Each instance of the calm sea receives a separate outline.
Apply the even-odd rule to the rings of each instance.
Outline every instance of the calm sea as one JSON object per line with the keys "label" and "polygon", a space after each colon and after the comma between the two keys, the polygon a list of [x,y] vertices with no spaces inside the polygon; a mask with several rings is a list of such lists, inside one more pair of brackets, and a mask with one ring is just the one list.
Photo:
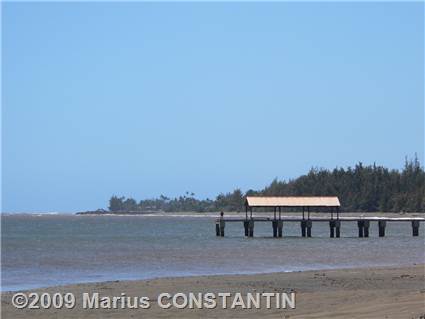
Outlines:
{"label": "calm sea", "polygon": [[2,215],[2,240],[2,291],[16,290],[73,283],[154,278],[160,277],[214,274],[233,274],[307,270],[352,267],[407,265],[425,262],[424,241],[424,225],[420,224],[420,237],[412,237],[410,223],[388,223],[386,238],[377,238],[377,223],[371,224],[371,238],[357,238],[357,227],[355,223],[342,223],[342,239],[330,239],[328,225],[324,223],[313,223],[313,238],[300,238],[299,224],[289,223],[284,225],[284,239],[271,239],[271,223],[256,223],[254,239],[244,238],[242,225],[238,223],[226,224],[226,238],[216,238],[213,217],[94,216],[48,215]]}

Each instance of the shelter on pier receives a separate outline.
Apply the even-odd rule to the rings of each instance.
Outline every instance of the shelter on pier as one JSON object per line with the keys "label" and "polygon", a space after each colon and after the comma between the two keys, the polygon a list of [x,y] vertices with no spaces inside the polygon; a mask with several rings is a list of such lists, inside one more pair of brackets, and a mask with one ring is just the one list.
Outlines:
{"label": "shelter on pier", "polygon": [[246,213],[246,219],[248,219],[248,211],[250,212],[250,216],[252,220],[252,213],[254,208],[272,208],[274,212],[274,219],[276,219],[276,213],[279,212],[279,221],[281,218],[281,214],[282,208],[297,208],[302,209],[303,219],[305,219],[305,211],[307,211],[307,219],[310,219],[310,208],[329,208],[331,215],[331,219],[333,219],[333,213],[335,212],[338,220],[339,218],[339,213],[340,203],[338,197],[334,196],[247,196],[245,201]]}

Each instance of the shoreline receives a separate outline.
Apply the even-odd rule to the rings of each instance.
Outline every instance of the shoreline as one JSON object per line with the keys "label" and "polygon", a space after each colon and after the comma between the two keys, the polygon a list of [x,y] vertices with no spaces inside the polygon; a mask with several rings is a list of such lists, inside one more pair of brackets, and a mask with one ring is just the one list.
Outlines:
{"label": "shoreline", "polygon": [[83,285],[96,285],[120,282],[130,283],[135,282],[140,282],[156,280],[171,280],[179,278],[189,278],[216,277],[239,276],[252,276],[273,275],[299,273],[316,272],[341,271],[361,270],[372,269],[394,269],[414,267],[423,267],[425,273],[425,261],[423,264],[419,263],[400,265],[386,265],[352,266],[341,267],[339,265],[334,268],[310,268],[299,270],[291,270],[285,271],[281,270],[258,272],[254,271],[250,272],[230,273],[195,274],[169,275],[148,277],[144,278],[118,279],[120,278],[95,281],[79,281],[52,285],[31,287],[13,290],[2,290],[0,286],[0,294],[13,294],[19,292],[37,291],[42,290],[58,288],[65,288]]}
{"label": "shoreline", "polygon": [[425,294],[425,264],[397,267],[393,266],[281,272],[254,274],[192,276],[180,277],[167,277],[152,279],[97,282],[76,284],[29,290],[24,291],[53,293],[62,292],[70,292],[78,296],[85,292],[97,292],[102,296],[120,296],[123,292],[128,296],[149,296],[153,301],[159,293],[191,292],[195,293],[220,292],[240,293],[255,292],[279,292],[296,291],[297,309],[213,309],[177,309],[164,310],[154,304],[148,309],[82,309],[78,302],[74,309],[61,310],[46,309],[34,311],[26,309],[15,309],[9,301],[14,292],[2,292],[2,314],[8,318],[53,318],[58,317],[73,318],[84,317],[95,318],[114,317],[127,318],[146,315],[150,318],[172,318],[176,317],[187,318],[210,317],[235,318],[255,318],[259,317],[282,318],[284,313],[287,318],[385,318],[422,318],[425,314],[424,302]]}

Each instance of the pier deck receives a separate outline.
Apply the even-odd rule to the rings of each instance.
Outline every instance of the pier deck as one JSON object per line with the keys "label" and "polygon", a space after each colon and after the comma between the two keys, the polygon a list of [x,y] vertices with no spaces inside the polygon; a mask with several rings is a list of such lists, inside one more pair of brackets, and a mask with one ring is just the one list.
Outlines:
{"label": "pier deck", "polygon": [[300,223],[302,237],[311,237],[311,230],[314,222],[325,222],[329,223],[330,237],[341,237],[341,222],[356,222],[357,224],[359,237],[369,237],[369,228],[374,221],[378,226],[379,237],[384,237],[387,222],[410,222],[412,226],[412,236],[419,236],[419,227],[421,222],[425,224],[425,218],[419,217],[380,217],[376,216],[362,217],[341,217],[337,218],[319,217],[312,217],[305,219],[301,217],[287,216],[281,216],[280,218],[268,217],[249,217],[248,219],[235,217],[223,218],[216,218],[216,236],[224,236],[224,232],[225,224],[229,222],[234,223],[242,223],[245,231],[245,236],[250,237],[254,237],[254,225],[258,222],[267,222],[271,223],[273,237],[283,237],[283,223]]}
{"label": "pier deck", "polygon": [[[377,221],[382,220],[391,222],[392,221],[399,222],[403,222],[420,221],[425,222],[425,217],[380,217],[376,216],[364,217],[351,217],[341,217],[332,219],[325,217],[311,217],[303,220],[309,220],[316,222],[328,222],[332,220],[349,221],[353,222],[358,221],[362,221],[366,220],[371,221]],[[281,219],[276,219],[285,222],[298,222],[302,221],[303,219],[299,217],[289,216],[282,216]],[[253,217],[252,219],[256,222],[270,222],[275,219],[272,217]],[[243,222],[247,219],[237,217],[233,218],[232,216],[227,218],[222,218],[226,222]],[[217,218],[217,221],[222,220],[219,218]],[[249,221],[252,218],[248,218]]]}

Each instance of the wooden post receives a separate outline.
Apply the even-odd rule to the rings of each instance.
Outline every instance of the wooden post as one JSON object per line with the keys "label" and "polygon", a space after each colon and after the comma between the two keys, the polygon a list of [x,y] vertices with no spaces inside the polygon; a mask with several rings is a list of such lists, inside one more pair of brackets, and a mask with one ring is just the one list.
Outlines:
{"label": "wooden post", "polygon": [[244,223],[243,221],[244,228],[244,232],[245,236],[248,236],[249,235],[248,224],[249,223],[248,220],[248,206],[247,202],[245,206],[246,216]]}
{"label": "wooden post", "polygon": [[278,237],[282,237],[283,227],[283,222],[282,220],[278,220],[277,222],[278,232]]}
{"label": "wooden post", "polygon": [[216,236],[220,236],[220,226],[218,221],[217,220],[215,225],[216,227]]}
{"label": "wooden post", "polygon": [[246,219],[243,223],[244,226],[245,236],[249,236],[249,221],[247,220]]}
{"label": "wooden post", "polygon": [[386,221],[384,220],[380,220],[378,221],[379,233],[379,237],[384,237],[385,235]]}
{"label": "wooden post", "polygon": [[309,220],[307,220],[307,237],[311,237],[312,222],[309,218]]}
{"label": "wooden post", "polygon": [[364,223],[363,227],[364,227],[363,231],[364,233],[364,237],[369,237],[369,228],[370,224],[369,220],[365,220]]}
{"label": "wooden post", "polygon": [[302,217],[303,221],[305,218],[304,211],[305,213],[305,208],[303,205],[302,210]]}
{"label": "wooden post", "polygon": [[302,237],[306,237],[306,226],[307,222],[306,220],[302,220],[301,223],[301,231]]}
{"label": "wooden post", "polygon": [[364,222],[363,220],[359,220],[357,221],[358,227],[358,235],[359,237],[363,237],[363,232]]}
{"label": "wooden post", "polygon": [[412,223],[412,232],[413,236],[419,236],[419,228],[420,224],[419,220],[413,220]]}
{"label": "wooden post", "polygon": [[333,221],[335,222],[336,233],[336,237],[339,238],[340,238],[340,224],[341,226],[340,220]]}
{"label": "wooden post", "polygon": [[272,223],[273,233],[273,237],[277,237],[277,220],[273,220]]}
{"label": "wooden post", "polygon": [[273,237],[277,237],[277,226],[276,213],[277,209],[278,208],[274,207],[274,218],[272,222],[273,233]]}
{"label": "wooden post", "polygon": [[333,220],[333,207],[331,207],[331,220]]}
{"label": "wooden post", "polygon": [[224,237],[225,222],[224,219],[220,219],[220,236],[223,237]]}
{"label": "wooden post", "polygon": [[335,222],[332,220],[329,221],[330,233],[330,238],[334,238],[335,236]]}
{"label": "wooden post", "polygon": [[249,221],[249,237],[253,237],[254,235],[254,220],[252,219],[250,220]]}

